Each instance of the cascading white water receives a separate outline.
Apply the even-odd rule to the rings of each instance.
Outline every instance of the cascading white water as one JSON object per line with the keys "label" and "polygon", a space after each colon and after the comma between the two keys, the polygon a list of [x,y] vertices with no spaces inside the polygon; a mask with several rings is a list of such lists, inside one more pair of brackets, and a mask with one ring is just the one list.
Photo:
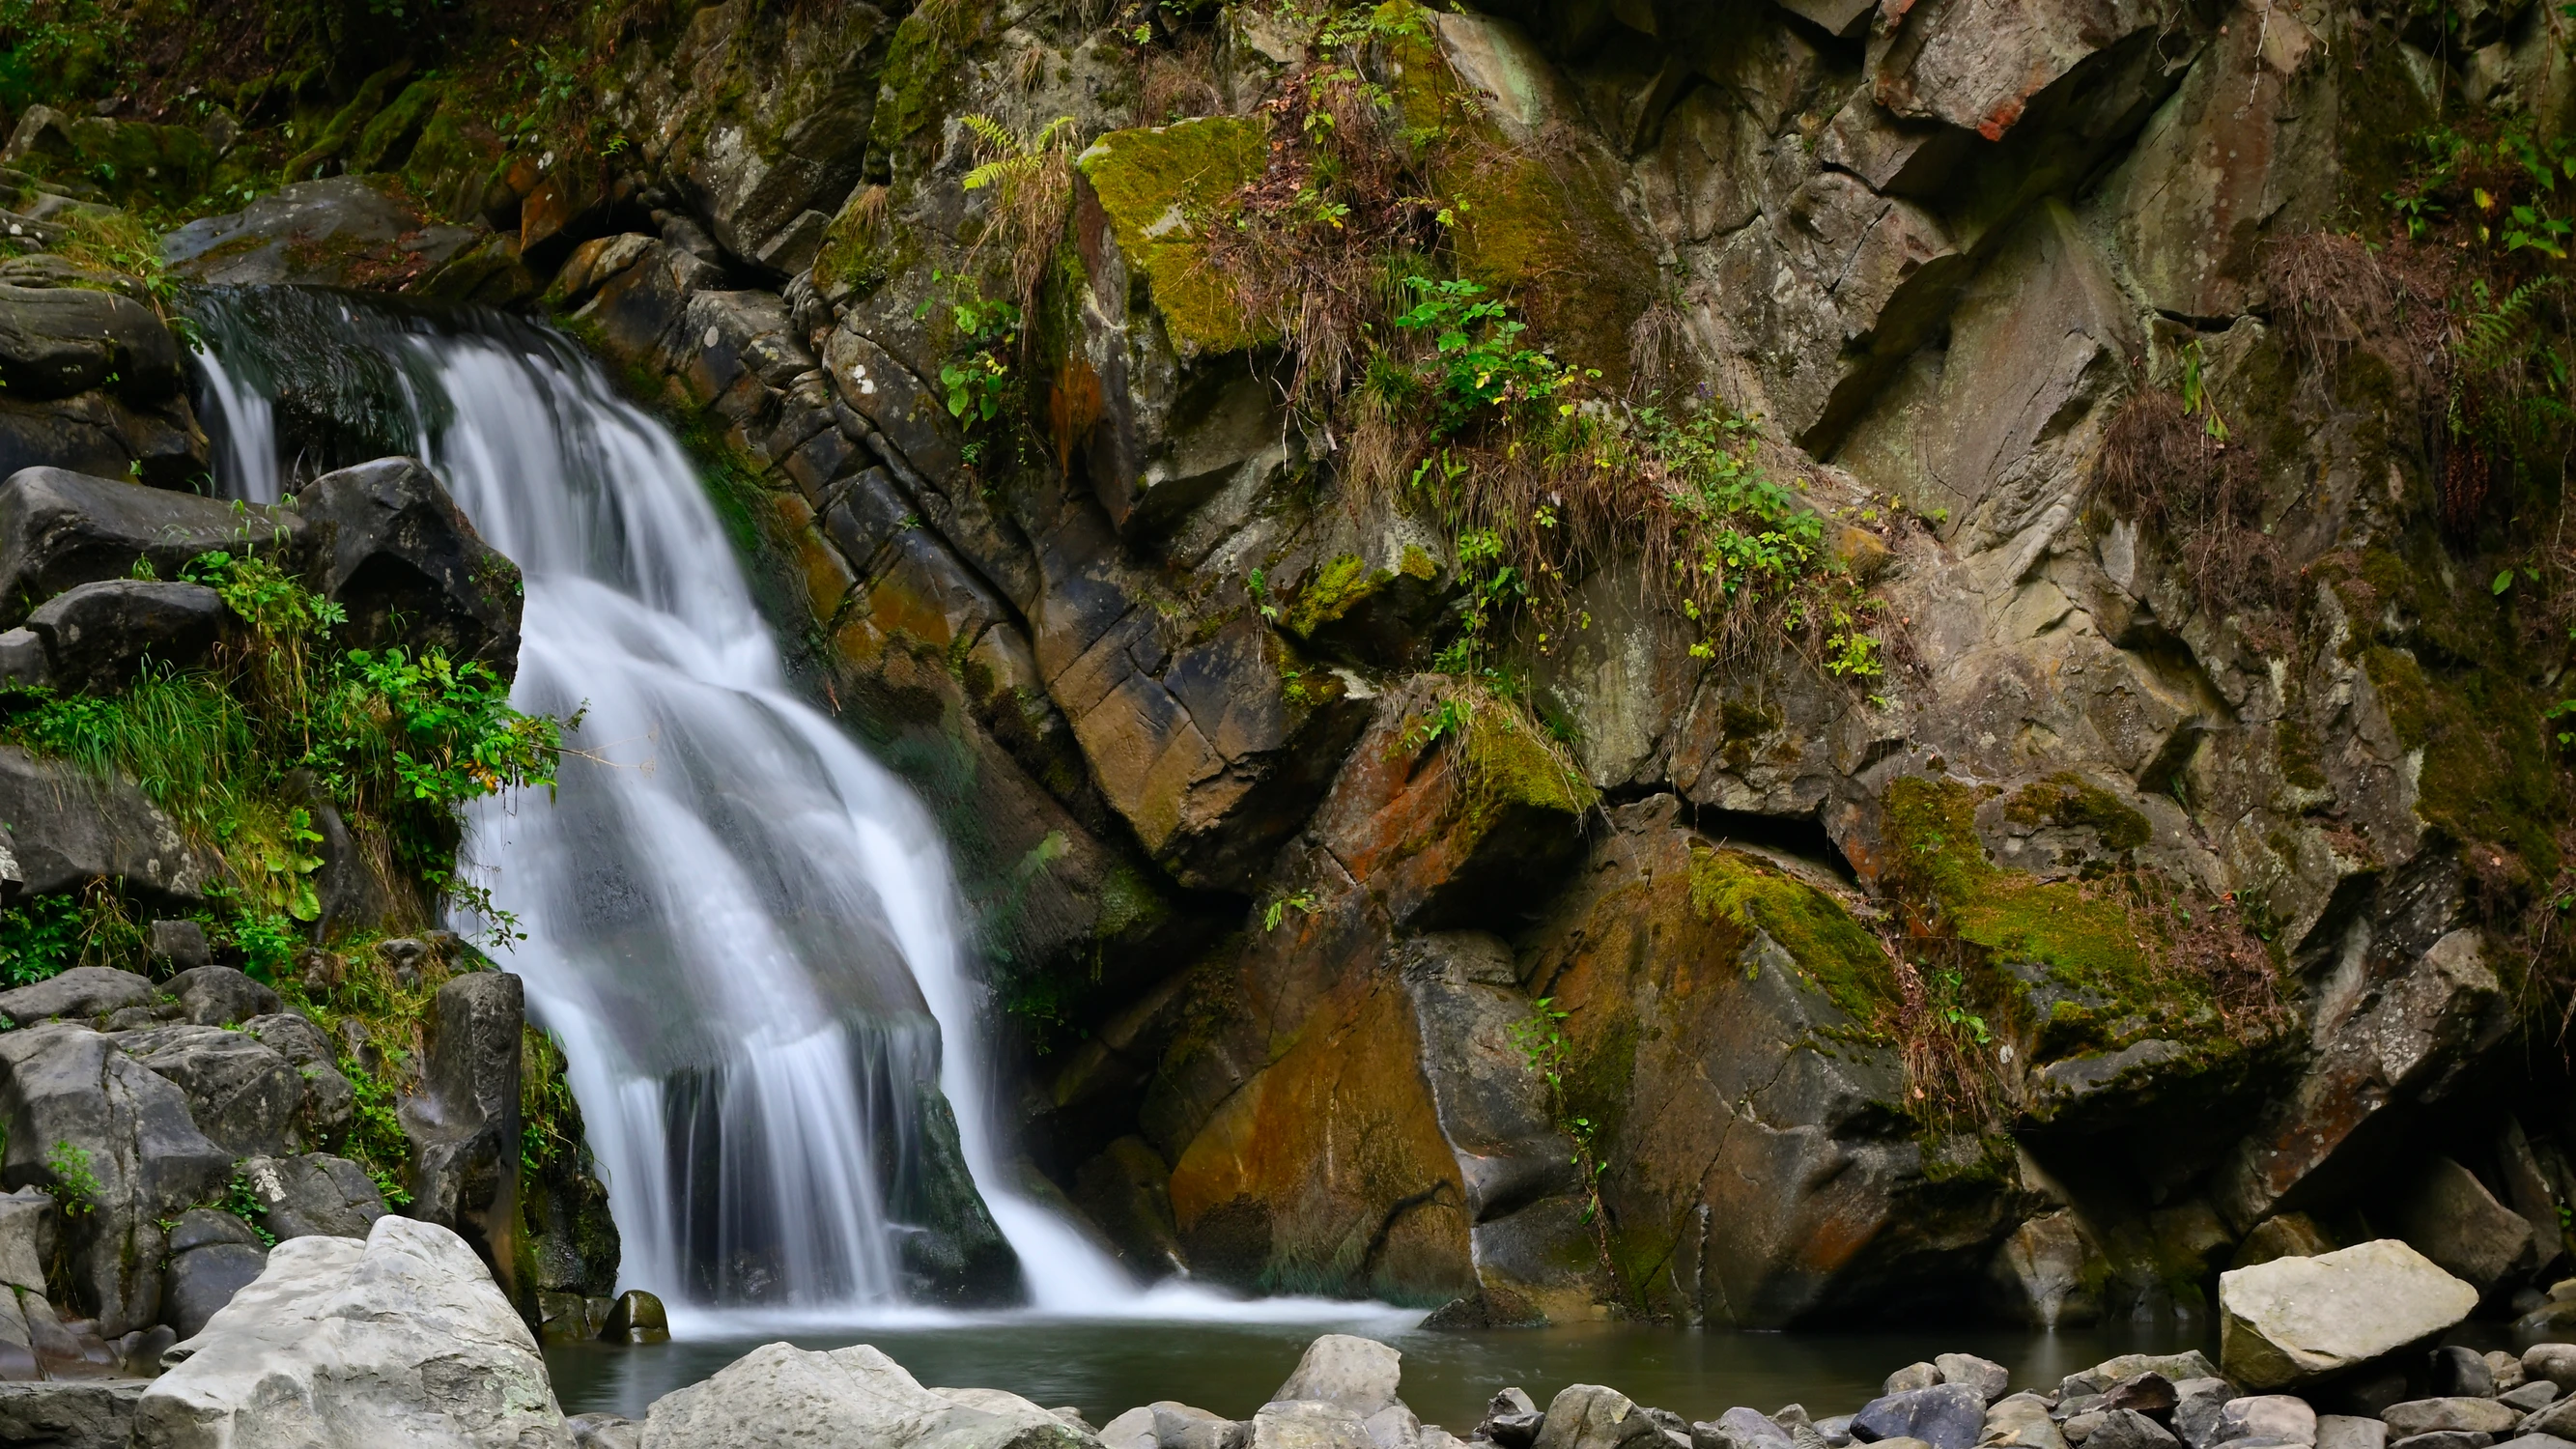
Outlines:
{"label": "cascading white water", "polygon": [[[966,973],[955,892],[937,832],[909,791],[788,688],[778,651],[689,460],[666,430],[614,394],[596,366],[559,338],[519,324],[439,329],[308,297],[300,311],[334,310],[384,358],[405,433],[486,538],[523,568],[526,596],[516,704],[581,720],[557,796],[485,801],[470,817],[465,858],[524,933],[505,963],[525,979],[536,1019],[559,1035],[625,1247],[621,1282],[659,1292],[687,1326],[688,1308],[763,1308],[818,1321],[896,1304],[901,1282],[884,1184],[909,1169],[921,1128],[917,1084],[933,1077],[956,1110],[962,1154],[1042,1310],[1112,1313],[1138,1296],[1128,1277],[1069,1224],[1007,1189],[989,1129],[974,988]],[[225,434],[223,480],[237,496],[274,499],[283,470],[270,407],[286,370],[228,343],[260,325],[257,306],[218,301],[205,394]]]}

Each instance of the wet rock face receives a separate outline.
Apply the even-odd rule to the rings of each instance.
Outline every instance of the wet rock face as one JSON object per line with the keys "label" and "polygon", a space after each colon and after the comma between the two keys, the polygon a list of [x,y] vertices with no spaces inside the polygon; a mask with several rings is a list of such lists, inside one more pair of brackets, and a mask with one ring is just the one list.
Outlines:
{"label": "wet rock face", "polygon": [[375,649],[394,643],[443,648],[452,660],[481,662],[505,680],[515,674],[523,590],[517,566],[485,543],[428,469],[412,458],[389,458],[321,475],[296,493],[296,510],[323,539],[322,591],[348,611],[347,640]]}
{"label": "wet rock face", "polygon": [[57,466],[177,487],[206,464],[209,448],[182,387],[182,351],[176,338],[150,308],[113,288],[115,279],[64,264],[49,268],[18,261],[0,273],[0,406],[0,478],[32,466]]}
{"label": "wet rock face", "polygon": [[109,1037],[67,1021],[0,1033],[0,1108],[8,1127],[8,1156],[0,1180],[13,1188],[40,1186],[88,1204],[64,1223],[75,1267],[71,1306],[97,1319],[101,1333],[112,1337],[154,1323],[160,1306],[164,1233],[158,1223],[202,1201],[231,1174],[232,1155],[209,1139],[192,1121],[186,1091],[121,1051]]}

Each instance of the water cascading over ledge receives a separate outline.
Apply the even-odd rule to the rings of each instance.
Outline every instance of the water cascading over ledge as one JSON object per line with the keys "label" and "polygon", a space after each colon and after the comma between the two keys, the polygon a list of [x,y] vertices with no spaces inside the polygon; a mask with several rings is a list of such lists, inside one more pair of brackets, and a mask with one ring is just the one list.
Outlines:
{"label": "water cascading over ledge", "polygon": [[1007,1303],[1032,1287],[1040,1303],[1064,1309],[1133,1292],[1116,1269],[1059,1219],[998,1189],[953,888],[936,831],[902,785],[790,690],[777,648],[685,454],[665,429],[614,394],[597,367],[555,333],[492,314],[431,318],[337,293],[245,288],[202,292],[191,307],[207,339],[201,395],[219,428],[220,481],[228,495],[267,502],[314,472],[394,451],[424,456],[483,535],[522,567],[528,592],[514,704],[579,720],[555,798],[490,801],[471,818],[463,860],[524,935],[503,963],[524,977],[537,1020],[560,1037],[625,1247],[627,1284],[654,1289],[679,1308],[773,1308],[822,1317],[907,1301]]}

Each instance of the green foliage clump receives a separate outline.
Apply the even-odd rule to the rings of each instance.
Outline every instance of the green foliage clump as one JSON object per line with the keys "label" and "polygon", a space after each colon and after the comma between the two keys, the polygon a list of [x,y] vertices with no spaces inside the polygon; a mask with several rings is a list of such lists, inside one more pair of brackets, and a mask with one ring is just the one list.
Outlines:
{"label": "green foliage clump", "polygon": [[43,981],[79,963],[88,934],[88,917],[79,898],[63,895],[33,897],[0,913],[0,976],[11,987]]}
{"label": "green foliage clump", "polygon": [[[271,981],[283,977],[321,910],[315,880],[323,863],[314,809],[327,798],[382,865],[449,888],[459,809],[468,800],[509,788],[553,787],[561,723],[510,708],[506,685],[480,664],[451,662],[443,652],[341,650],[328,637],[342,612],[264,559],[215,551],[190,562],[182,577],[211,585],[246,626],[242,642],[204,670],[147,666],[119,693],[69,696],[20,691],[0,736],[98,777],[130,780],[225,865],[224,915],[207,923],[215,940],[239,949],[246,969]],[[52,974],[98,946],[120,916],[112,895],[95,891],[82,904],[30,902],[0,916],[0,949],[9,952],[7,970],[23,978]]]}
{"label": "green foliage clump", "polygon": [[58,1140],[48,1151],[44,1163],[53,1180],[45,1189],[56,1198],[59,1208],[66,1217],[76,1217],[95,1210],[102,1190],[89,1150],[68,1140]]}

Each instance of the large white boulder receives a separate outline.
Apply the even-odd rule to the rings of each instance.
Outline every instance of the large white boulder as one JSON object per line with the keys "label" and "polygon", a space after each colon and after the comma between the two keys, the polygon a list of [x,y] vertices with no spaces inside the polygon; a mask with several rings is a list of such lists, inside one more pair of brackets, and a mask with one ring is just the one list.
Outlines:
{"label": "large white boulder", "polygon": [[1100,1449],[1100,1441],[1028,1401],[996,1391],[948,1392],[926,1388],[882,1352],[864,1344],[827,1352],[801,1350],[780,1341],[754,1350],[703,1382],[667,1394],[652,1404],[642,1433],[642,1449],[772,1449],[781,1445],[865,1445],[869,1449]]}
{"label": "large white boulder", "polygon": [[2282,1258],[2220,1275],[2221,1371],[2239,1384],[2258,1390],[2286,1387],[2351,1367],[2444,1331],[2465,1318],[2478,1302],[2479,1292],[2398,1239],[2383,1239],[2316,1256]]}
{"label": "large white boulder", "polygon": [[315,1235],[283,1241],[270,1253],[265,1271],[212,1316],[203,1330],[164,1355],[170,1368],[143,1393],[134,1418],[133,1449],[300,1449],[312,1445],[401,1445],[408,1449],[572,1449],[571,1436],[551,1390],[536,1342],[473,1251],[453,1232],[437,1225],[391,1216],[377,1220],[365,1240]]}

